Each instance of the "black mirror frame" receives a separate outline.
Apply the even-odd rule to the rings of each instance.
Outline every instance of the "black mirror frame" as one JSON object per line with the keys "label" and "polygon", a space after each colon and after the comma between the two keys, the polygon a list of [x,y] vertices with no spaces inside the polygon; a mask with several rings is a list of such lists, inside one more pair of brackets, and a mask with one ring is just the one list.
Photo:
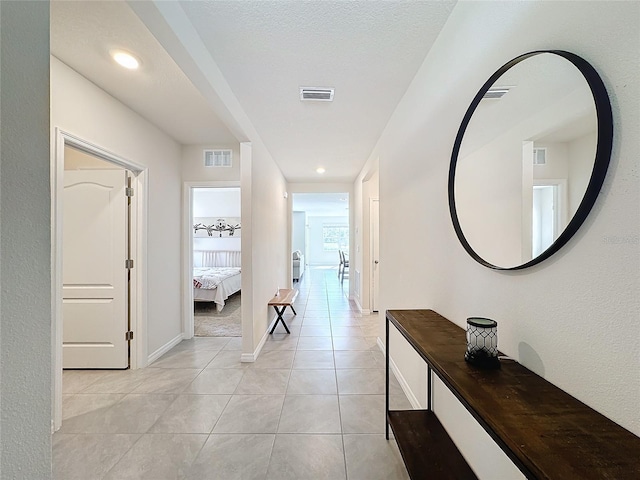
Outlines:
{"label": "black mirror frame", "polygon": [[[533,266],[547,259],[563,247],[578,230],[586,219],[598,196],[606,175],[611,155],[613,140],[613,117],[608,94],[604,84],[598,73],[587,61],[575,54],[560,50],[538,50],[523,54],[506,63],[489,78],[477,93],[467,110],[461,124],[456,137],[451,158],[448,181],[448,196],[449,208],[454,228],[459,240],[469,255],[480,264],[495,270],[519,270]],[[529,58],[544,53],[549,53],[561,56],[572,63],[582,74],[590,87],[596,108],[597,120],[597,145],[592,173],[583,198],[578,208],[566,227],[552,245],[539,255],[526,263],[512,267],[503,267],[491,264],[478,255],[467,241],[460,225],[456,210],[454,189],[457,160],[464,135],[473,114],[484,95],[495,82],[500,77],[513,66]]]}

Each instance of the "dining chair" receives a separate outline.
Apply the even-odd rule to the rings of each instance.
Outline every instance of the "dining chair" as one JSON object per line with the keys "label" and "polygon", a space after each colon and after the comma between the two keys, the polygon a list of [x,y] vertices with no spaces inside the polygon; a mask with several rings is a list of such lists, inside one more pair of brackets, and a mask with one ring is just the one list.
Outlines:
{"label": "dining chair", "polygon": [[347,272],[347,279],[348,277],[348,273],[347,271],[349,267],[349,260],[348,258],[342,250],[339,250],[340,260],[341,270],[339,267],[339,277],[341,278],[341,282],[344,282],[345,272]]}

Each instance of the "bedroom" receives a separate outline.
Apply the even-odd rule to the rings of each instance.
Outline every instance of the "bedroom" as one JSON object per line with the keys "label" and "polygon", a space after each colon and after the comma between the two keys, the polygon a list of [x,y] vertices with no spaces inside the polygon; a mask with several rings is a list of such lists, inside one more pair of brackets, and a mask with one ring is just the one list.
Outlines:
{"label": "bedroom", "polygon": [[241,336],[241,237],[240,188],[192,188],[191,238],[192,243],[194,336]]}

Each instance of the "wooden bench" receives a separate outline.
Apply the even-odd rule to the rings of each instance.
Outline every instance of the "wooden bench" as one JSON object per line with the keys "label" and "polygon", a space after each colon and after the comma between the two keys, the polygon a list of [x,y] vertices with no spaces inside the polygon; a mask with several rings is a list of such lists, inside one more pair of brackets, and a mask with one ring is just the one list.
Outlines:
{"label": "wooden bench", "polygon": [[273,306],[277,314],[277,319],[269,333],[272,334],[277,326],[278,322],[282,322],[283,325],[287,333],[291,334],[282,316],[287,306],[290,307],[294,315],[298,315],[293,307],[293,304],[297,297],[299,292],[297,289],[279,289],[277,294],[268,302],[268,306]]}

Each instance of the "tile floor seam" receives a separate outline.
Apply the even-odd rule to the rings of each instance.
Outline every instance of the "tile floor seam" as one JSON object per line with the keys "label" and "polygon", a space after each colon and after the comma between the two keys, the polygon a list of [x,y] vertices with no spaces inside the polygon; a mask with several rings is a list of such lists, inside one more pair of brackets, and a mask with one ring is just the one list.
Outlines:
{"label": "tile floor seam", "polygon": [[193,458],[189,465],[188,470],[191,470],[196,461],[199,457],[204,448],[213,434],[210,432],[205,440],[202,444],[196,455],[195,454]]}
{"label": "tile floor seam", "polygon": [[276,437],[277,434],[273,434],[273,439],[271,443],[269,454],[269,459],[267,463],[267,465],[264,471],[264,475],[261,478],[266,479],[268,474],[271,463],[273,456],[273,450],[275,445]]}
{"label": "tile floor seam", "polygon": [[[341,438],[343,455],[343,459],[345,476],[345,480],[349,479],[348,478],[348,473],[346,453],[344,438],[345,431],[342,414],[342,406],[340,400],[340,395],[339,389],[337,393],[338,401],[339,414],[340,420],[341,434]],[[334,370],[336,378],[336,382],[337,388],[339,388],[337,378],[337,371]]]}
{"label": "tile floor seam", "polygon": [[225,403],[224,407],[221,409],[220,413],[214,423],[209,433],[209,436],[213,435],[214,430],[220,419],[221,418],[223,413],[229,404],[233,395],[229,395],[229,397]]}
{"label": "tile floor seam", "polygon": [[233,396],[237,391],[240,384],[245,376],[248,369],[249,368],[245,369],[244,369],[240,378],[235,388],[234,387],[234,391],[231,395]]}
{"label": "tile floor seam", "polygon": [[[280,428],[280,424],[282,420],[282,414],[284,410],[284,406],[286,397],[286,390],[283,396],[282,404],[280,410],[280,412],[278,416],[278,420],[277,425],[276,425],[274,434],[277,435]],[[275,439],[274,442],[275,444]]]}
{"label": "tile floor seam", "polygon": [[[260,454],[268,453],[268,457],[264,457],[266,461],[262,465],[260,478],[273,478],[280,473],[284,464],[279,463],[273,471],[272,467],[276,453],[280,456],[280,462],[282,461],[282,451],[277,452],[275,450],[278,438],[294,438],[298,436],[304,437],[306,442],[312,441],[313,438],[327,438],[340,436],[340,447],[342,451],[341,460],[335,457],[333,461],[341,463],[344,474],[334,478],[350,478],[348,467],[356,465],[356,477],[361,478],[363,469],[371,471],[372,476],[367,478],[380,478],[381,473],[369,466],[359,463],[353,464],[355,459],[354,455],[358,450],[372,441],[379,442],[379,440],[368,440],[363,444],[353,439],[358,438],[379,438],[379,434],[367,433],[374,430],[366,430],[360,433],[345,433],[344,422],[363,421],[366,429],[370,426],[369,416],[360,420],[361,414],[358,410],[359,402],[357,398],[372,398],[381,394],[371,391],[364,393],[357,393],[362,389],[357,386],[349,393],[343,393],[342,389],[349,391],[349,386],[343,382],[343,389],[338,381],[339,372],[349,370],[357,377],[365,372],[379,370],[385,367],[375,367],[379,360],[370,353],[364,354],[366,352],[371,352],[371,338],[376,338],[375,331],[377,319],[364,317],[357,312],[354,305],[343,293],[348,286],[348,282],[336,288],[330,285],[338,283],[335,279],[335,269],[318,270],[317,276],[312,268],[307,275],[307,285],[302,284],[303,289],[300,293],[300,305],[296,304],[296,310],[300,310],[298,315],[292,319],[291,323],[301,330],[306,324],[308,333],[323,333],[327,326],[330,333],[330,345],[328,350],[304,350],[305,346],[313,345],[317,346],[321,344],[313,344],[313,340],[306,341],[301,351],[298,344],[302,336],[295,335],[296,341],[291,350],[273,349],[269,352],[292,352],[291,361],[285,369],[276,369],[287,371],[283,394],[270,393],[266,394],[259,392],[241,395],[248,398],[258,396],[277,396],[282,397],[274,433],[247,434],[242,432],[214,433],[215,428],[219,423],[234,397],[239,395],[239,386],[248,374],[249,368],[239,368],[242,372],[231,394],[225,393],[227,399],[220,411],[208,434],[204,433],[197,433],[206,437],[186,468],[187,472],[199,468],[208,462],[207,458],[201,458],[200,467],[195,466],[205,447],[219,435],[226,436],[233,436],[252,435],[256,436],[271,435],[268,451]],[[336,398],[338,424],[340,433],[306,433],[303,429],[301,432],[279,433],[285,411],[285,404],[287,397],[307,398],[311,396],[316,396],[326,398]],[[198,368],[198,374],[181,388],[177,388],[175,393],[141,393],[137,395],[173,395],[174,399],[159,414],[153,423],[145,432],[140,434],[136,440],[127,451],[123,453],[105,476],[109,474],[116,465],[120,465],[124,457],[134,455],[130,452],[142,439],[164,434],[161,432],[150,432],[153,428],[168,411],[182,397],[220,396],[220,393],[214,394],[187,391],[206,369],[224,371],[228,368],[217,368],[213,364],[216,358],[220,359],[219,365],[234,368],[235,363],[221,357],[225,351],[229,357],[229,351],[224,350],[225,346],[230,345],[231,339],[227,339],[224,343],[215,353],[202,368]],[[324,391],[327,377],[323,378],[323,374],[319,374],[313,379],[307,381],[307,387],[303,380],[298,388],[302,391],[308,393],[288,393],[291,385],[293,372],[298,371],[296,378],[306,378],[305,371],[324,371],[333,371],[331,377],[335,383],[335,393],[313,393],[314,389]],[[197,343],[183,344],[185,352],[199,351]],[[268,368],[254,368],[250,370],[256,372],[255,376],[260,378],[261,374],[268,374]],[[308,365],[304,368],[295,368],[297,352],[304,352],[308,355],[301,355],[299,365]],[[390,451],[390,442],[379,443],[382,452]],[[99,377],[82,388],[81,392],[100,381]],[[359,366],[353,367],[353,361],[363,361],[372,363]],[[128,392],[117,402],[108,408],[113,408],[133,392]],[[317,368],[318,363],[325,367],[330,358],[333,366],[326,368]],[[178,437],[192,435],[185,432],[174,434]],[[345,418],[345,405],[350,409],[349,417]],[[369,339],[356,341],[343,340],[348,338]],[[338,444],[337,439],[324,445],[333,444],[336,448]],[[376,379],[379,375],[371,373],[369,378]],[[391,468],[402,468],[397,466],[394,459]],[[400,474],[398,470],[394,470],[393,478]],[[362,355],[344,355],[349,353],[363,353]],[[341,357],[341,368],[338,364],[337,357]],[[206,357],[206,354],[194,355],[194,357]],[[311,335],[304,338],[312,339],[318,335]],[[272,354],[273,359],[277,359],[279,354]],[[383,458],[393,459],[385,453]],[[361,330],[364,326],[368,327],[366,332]],[[372,332],[368,338],[364,335],[368,332]],[[211,455],[211,450],[208,446],[207,454]],[[171,370],[168,368],[158,368],[158,370]],[[324,355],[329,350],[332,351],[330,355]],[[366,350],[357,350],[355,349],[366,347]],[[336,344],[340,348],[344,350],[336,350]],[[191,355],[187,354],[182,356],[187,358]],[[345,403],[349,398],[354,398],[347,403]],[[235,353],[239,356],[241,349]],[[319,295],[312,293],[317,290]],[[392,477],[384,476],[385,480]],[[301,468],[299,464],[294,468]],[[301,288],[300,283],[296,287]],[[400,395],[405,394],[401,390]],[[323,316],[327,321],[322,320]],[[284,358],[288,357],[285,353]]]}
{"label": "tile floor seam", "polygon": [[138,437],[138,438],[130,447],[130,448],[121,455],[117,461],[113,464],[111,468],[102,475],[101,478],[102,479],[106,478],[110,473],[123,459],[134,447],[141,440],[144,435],[144,433]]}

